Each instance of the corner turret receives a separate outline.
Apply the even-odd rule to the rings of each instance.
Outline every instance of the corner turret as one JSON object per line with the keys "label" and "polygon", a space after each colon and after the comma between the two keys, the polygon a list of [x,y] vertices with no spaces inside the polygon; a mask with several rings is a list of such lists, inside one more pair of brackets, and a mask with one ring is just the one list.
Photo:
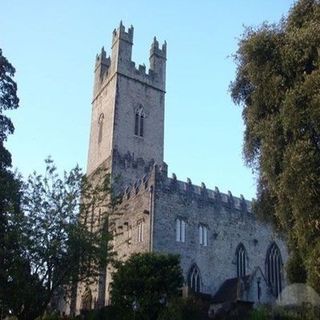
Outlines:
{"label": "corner turret", "polygon": [[121,21],[118,29],[114,29],[112,37],[112,52],[111,56],[112,66],[112,70],[120,70],[123,68],[128,68],[131,61],[132,55],[133,38],[134,30],[133,26],[129,27],[127,33]]}
{"label": "corner turret", "polygon": [[106,57],[106,52],[104,48],[102,46],[101,53],[96,56],[95,68],[94,91],[94,96],[95,96],[100,87],[104,77],[107,75],[109,67],[110,67],[110,57]]}
{"label": "corner turret", "polygon": [[154,37],[153,42],[151,46],[150,53],[149,61],[150,63],[150,70],[154,71],[155,76],[159,82],[164,84],[165,83],[166,71],[166,61],[167,45],[166,41],[163,43],[161,49],[159,47],[159,43],[156,38],[157,37]]}

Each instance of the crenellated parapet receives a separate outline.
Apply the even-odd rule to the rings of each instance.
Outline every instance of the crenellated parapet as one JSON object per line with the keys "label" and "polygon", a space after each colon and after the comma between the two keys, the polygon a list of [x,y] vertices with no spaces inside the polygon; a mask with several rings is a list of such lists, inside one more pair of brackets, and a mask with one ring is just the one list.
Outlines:
{"label": "crenellated parapet", "polygon": [[233,196],[229,190],[226,194],[219,191],[218,186],[213,190],[207,189],[205,184],[202,181],[201,186],[194,185],[189,177],[186,182],[178,180],[176,174],[173,173],[171,178],[167,177],[168,176],[159,170],[158,171],[159,182],[160,180],[159,187],[165,192],[170,193],[174,193],[178,194],[186,199],[199,201],[202,205],[211,204],[209,203],[219,206],[221,205],[228,209],[232,210],[236,210],[240,212],[246,212],[251,213],[251,201],[246,200],[243,196],[237,197]]}
{"label": "crenellated parapet", "polygon": [[171,179],[167,175],[167,166],[164,162],[162,166],[152,164],[145,170],[145,174],[140,178],[133,181],[126,185],[122,194],[123,200],[127,200],[146,191],[146,190],[150,191],[151,185],[156,185],[156,191],[174,194],[176,194],[189,201],[196,201],[203,206],[212,205],[216,207],[223,206],[226,210],[237,211],[243,213],[252,213],[251,201],[245,199],[242,193],[239,198],[232,195],[231,191],[224,193],[220,192],[219,188],[217,187],[213,190],[207,188],[203,181],[200,186],[193,184],[189,177],[186,182],[178,180],[176,174],[173,172]]}
{"label": "crenellated parapet", "polygon": [[194,185],[189,177],[186,182],[178,180],[176,174],[173,173],[171,178],[167,176],[167,166],[164,162],[162,166],[156,165],[150,166],[148,171],[140,178],[131,183],[124,188],[123,199],[129,199],[141,192],[143,192],[149,188],[151,184],[150,180],[153,175],[155,178],[156,189],[168,193],[177,194],[191,201],[194,200],[199,202],[203,206],[208,205],[223,206],[229,210],[235,210],[244,213],[252,213],[251,201],[245,199],[242,193],[239,198],[232,195],[231,191],[224,193],[221,192],[217,186],[214,190],[207,189],[205,183],[201,182],[201,186]]}
{"label": "crenellated parapet", "polygon": [[154,165],[154,160],[152,159],[149,161],[145,161],[143,158],[139,157],[135,157],[133,153],[128,152],[124,154],[122,154],[117,150],[119,149],[114,148],[112,153],[113,157],[112,159],[113,163],[119,166],[119,168],[123,169],[124,170],[133,169],[139,172],[147,173],[151,171]]}
{"label": "crenellated parapet", "polygon": [[150,190],[150,184],[151,172],[148,172],[150,173],[144,175],[142,178],[138,179],[132,184],[128,185],[124,190],[122,197],[123,200],[128,200],[133,197],[147,190],[151,191]]}
{"label": "crenellated parapet", "polygon": [[96,73],[95,82],[94,97],[98,94],[100,89],[111,80],[115,73],[146,84],[164,92],[165,90],[166,62],[167,46],[165,41],[160,48],[160,46],[155,36],[153,40],[150,51],[149,62],[150,64],[148,69],[144,64],[136,65],[132,58],[132,52],[134,29],[132,25],[127,31],[121,21],[119,27],[113,31],[112,36],[111,56],[107,57],[104,48],[102,48],[101,53],[96,57],[95,72]]}

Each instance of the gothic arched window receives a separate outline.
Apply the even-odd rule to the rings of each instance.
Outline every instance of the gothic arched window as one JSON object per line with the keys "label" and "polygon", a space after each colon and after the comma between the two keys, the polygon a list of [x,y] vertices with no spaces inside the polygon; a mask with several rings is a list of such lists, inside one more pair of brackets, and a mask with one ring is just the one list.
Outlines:
{"label": "gothic arched window", "polygon": [[105,114],[101,113],[98,120],[98,142],[99,144],[102,140],[103,132],[103,127],[104,115]]}
{"label": "gothic arched window", "polygon": [[142,106],[140,105],[138,109],[136,110],[135,115],[135,121],[134,132],[136,136],[144,137],[144,122],[145,116],[144,111]]}
{"label": "gothic arched window", "polygon": [[282,289],[282,260],[280,251],[276,243],[272,243],[269,248],[267,252],[266,259],[266,270],[267,280],[272,289],[275,296],[278,296]]}
{"label": "gothic arched window", "polygon": [[193,291],[194,292],[201,292],[201,280],[200,271],[196,264],[195,264],[190,268],[188,276],[188,285]]}
{"label": "gothic arched window", "polygon": [[243,244],[241,243],[237,246],[236,253],[237,273],[237,277],[239,277],[240,278],[245,276],[246,274],[246,259],[247,257],[245,248]]}
{"label": "gothic arched window", "polygon": [[81,303],[81,309],[83,310],[87,310],[87,311],[92,309],[92,293],[90,288],[88,286],[85,290],[85,291],[82,296]]}

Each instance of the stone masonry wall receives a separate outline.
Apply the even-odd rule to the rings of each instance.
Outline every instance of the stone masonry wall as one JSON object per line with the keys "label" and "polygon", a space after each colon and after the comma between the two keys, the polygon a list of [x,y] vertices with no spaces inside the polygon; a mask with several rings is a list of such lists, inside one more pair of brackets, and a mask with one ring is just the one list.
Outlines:
{"label": "stone masonry wall", "polygon": [[[226,279],[237,277],[237,268],[235,256],[237,247],[241,242],[245,247],[247,254],[247,273],[249,274],[258,266],[264,273],[266,253],[273,240],[277,244],[281,252],[283,263],[287,261],[287,250],[284,240],[270,226],[258,221],[251,212],[250,203],[242,198],[234,198],[231,193],[227,195],[218,191],[207,190],[204,185],[200,187],[192,185],[190,180],[186,183],[173,179],[168,178],[164,175],[159,173],[155,190],[154,231],[154,251],[180,254],[185,280],[191,266],[195,263],[201,271],[202,292],[214,294]],[[176,241],[176,218],[182,218],[187,222],[185,243]],[[208,226],[208,245],[204,246],[199,244],[199,223]]]}
{"label": "stone masonry wall", "polygon": [[[89,149],[88,153],[87,172],[88,176],[90,174],[102,164],[106,159],[111,157],[111,153],[113,140],[113,124],[116,87],[116,80],[117,79],[113,78],[109,81],[108,86],[104,87],[98,97],[95,98],[92,104],[91,126],[90,133]],[[103,121],[102,134],[102,138],[99,142],[99,121]],[[103,117],[103,119],[99,118]]]}
{"label": "stone masonry wall", "polygon": [[[164,106],[164,93],[136,80],[123,76],[119,76],[117,86],[117,90],[125,94],[119,94],[116,103],[114,125],[114,147],[122,154],[129,152],[136,158],[140,157],[146,161],[154,160],[158,164],[162,164],[163,158]],[[144,137],[134,135],[135,116],[136,110],[141,106],[145,114],[144,123]]]}
{"label": "stone masonry wall", "polygon": [[[132,187],[127,188],[123,196],[123,199],[118,211],[114,224],[110,226],[114,236],[113,244],[114,250],[117,254],[117,259],[124,261],[130,257],[134,253],[148,252],[151,250],[152,242],[151,231],[152,233],[151,225],[153,206],[153,197],[154,175],[150,170],[149,174],[136,181]],[[110,298],[110,284],[112,280],[112,272],[114,271],[110,265],[107,271],[107,281],[106,285],[107,291],[106,298],[106,302],[108,302]],[[139,225],[143,224],[142,231],[142,239],[139,235]]]}

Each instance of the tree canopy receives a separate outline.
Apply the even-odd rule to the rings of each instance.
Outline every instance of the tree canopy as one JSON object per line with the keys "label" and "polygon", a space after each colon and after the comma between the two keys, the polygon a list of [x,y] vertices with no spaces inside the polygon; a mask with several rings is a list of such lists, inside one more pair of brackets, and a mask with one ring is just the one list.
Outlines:
{"label": "tree canopy", "polygon": [[5,111],[18,108],[17,86],[13,79],[16,70],[3,55],[0,48],[0,244],[0,303],[1,315],[13,314],[20,319],[33,319],[42,314],[56,293],[63,291],[70,294],[76,283],[80,281],[89,283],[95,280],[115,254],[110,252],[110,238],[107,228],[109,215],[115,211],[119,198],[113,196],[110,183],[110,176],[103,169],[95,171],[89,179],[82,173],[80,168],[76,167],[60,176],[51,158],[46,160],[46,170],[44,175],[33,173],[25,183],[18,174],[14,174],[11,169],[11,153],[3,146],[8,136],[14,132],[14,127],[10,118],[6,116]]}
{"label": "tree canopy", "polygon": [[258,184],[257,199],[254,207],[258,215],[271,222],[279,229],[287,233],[292,258],[288,265],[289,276],[292,281],[301,281],[301,275],[305,274],[309,283],[320,293],[320,119],[320,72],[319,68],[320,58],[320,0],[300,0],[293,5],[287,17],[282,19],[278,24],[271,25],[266,23],[257,28],[247,28],[239,42],[239,48],[235,56],[237,67],[236,77],[231,86],[232,99],[243,108],[243,116],[245,127],[243,151],[246,162],[256,172]]}
{"label": "tree canopy", "polygon": [[15,69],[5,56],[3,56],[1,47],[0,49],[0,165],[2,169],[5,166],[11,166],[11,157],[10,153],[6,150],[3,144],[7,139],[8,135],[14,133],[14,126],[10,118],[5,115],[4,111],[10,110],[18,108],[19,104],[19,99],[17,95],[17,85],[13,78],[15,73]]}
{"label": "tree canopy", "polygon": [[125,262],[119,265],[116,272],[113,275],[112,289],[111,293],[112,299],[112,303],[129,311],[134,309],[139,315],[138,319],[157,319],[158,314],[163,308],[172,298],[177,296],[179,291],[183,284],[183,277],[178,256],[172,255],[149,253],[134,254]]}
{"label": "tree canopy", "polygon": [[43,288],[43,293],[40,300],[43,312],[57,292],[63,291],[70,296],[76,283],[81,282],[90,283],[97,280],[101,270],[105,269],[112,258],[110,241],[110,237],[107,228],[107,222],[112,205],[108,199],[111,193],[110,176],[103,171],[95,172],[95,177],[87,178],[78,166],[66,173],[65,171],[61,178],[52,160],[47,158],[45,175],[34,174],[30,176],[24,187],[22,199],[22,206],[24,214],[23,229],[25,236],[25,256],[31,267],[31,273],[37,276]]}
{"label": "tree canopy", "polygon": [[[15,74],[15,69],[6,57],[4,57],[0,48],[0,245],[0,303],[1,313],[5,314],[12,310],[20,309],[23,304],[34,299],[31,292],[33,287],[37,286],[36,279],[27,276],[29,270],[29,266],[22,253],[23,249],[21,245],[22,233],[21,225],[23,216],[21,209],[21,179],[11,171],[11,153],[5,148],[4,143],[7,139],[9,134],[14,133],[14,127],[12,121],[5,113],[6,111],[18,108],[19,104],[19,99],[17,95],[17,86],[13,78]],[[26,292],[26,287],[30,288],[27,295]]]}

